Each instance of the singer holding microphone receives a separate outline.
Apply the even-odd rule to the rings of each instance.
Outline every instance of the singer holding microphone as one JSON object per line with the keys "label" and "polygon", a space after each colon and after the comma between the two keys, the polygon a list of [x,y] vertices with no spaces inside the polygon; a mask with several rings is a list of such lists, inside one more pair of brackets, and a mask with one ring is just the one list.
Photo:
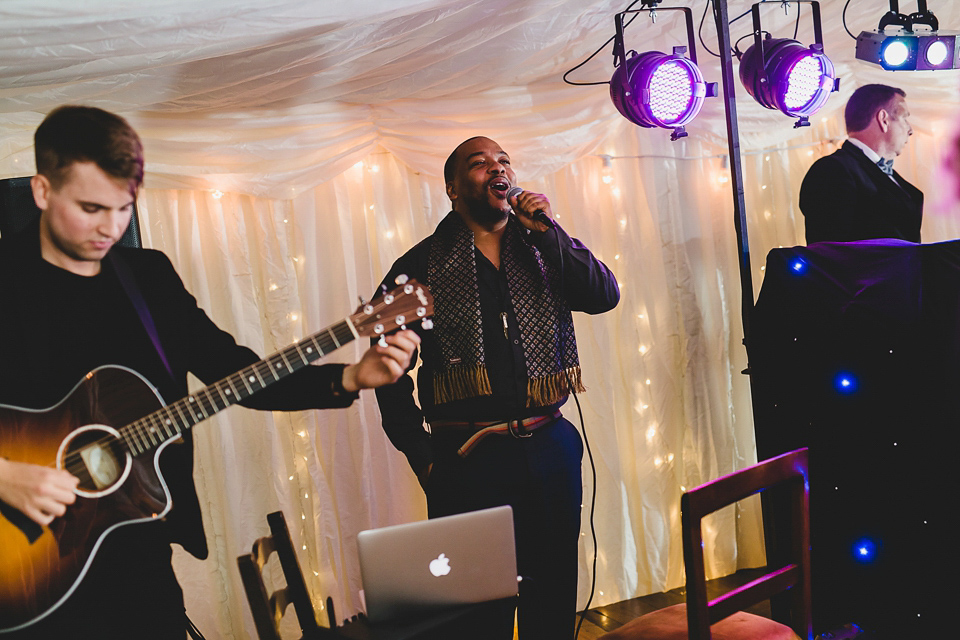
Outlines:
{"label": "singer holding microphone", "polygon": [[[508,155],[494,140],[478,136],[461,143],[444,163],[444,178],[453,209],[431,234],[396,261],[384,282],[403,272],[428,284],[435,298],[434,330],[422,334],[416,405],[411,375],[376,391],[385,431],[393,444],[405,454],[426,494],[430,518],[507,504],[513,507],[520,586],[518,613],[520,640],[572,638],[575,624],[582,483],[581,474],[582,442],[578,431],[559,412],[569,394],[583,391],[571,310],[597,314],[613,309],[620,299],[617,281],[608,268],[553,221],[550,202],[545,196],[520,189]],[[512,629],[506,629],[503,638],[512,638]]]}

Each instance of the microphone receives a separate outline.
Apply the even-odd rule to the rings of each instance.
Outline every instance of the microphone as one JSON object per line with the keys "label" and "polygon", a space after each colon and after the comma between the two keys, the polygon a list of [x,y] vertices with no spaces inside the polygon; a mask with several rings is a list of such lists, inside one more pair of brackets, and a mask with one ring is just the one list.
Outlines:
{"label": "microphone", "polygon": [[[545,213],[542,209],[538,209],[532,216],[533,219],[543,224],[549,228],[554,228],[554,223]],[[511,197],[519,196],[524,190],[515,185],[508,190],[506,195],[508,202]]]}

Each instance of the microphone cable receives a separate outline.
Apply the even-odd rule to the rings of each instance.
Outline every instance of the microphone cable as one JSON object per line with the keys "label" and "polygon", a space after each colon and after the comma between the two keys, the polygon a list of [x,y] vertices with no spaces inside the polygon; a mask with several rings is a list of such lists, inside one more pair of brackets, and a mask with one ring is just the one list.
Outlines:
{"label": "microphone cable", "polygon": [[[598,544],[594,517],[597,494],[597,473],[594,459],[587,435],[581,404],[573,388],[568,372],[564,368],[564,372],[569,389],[577,407],[581,431],[588,456],[592,477],[592,486],[589,516],[590,528],[593,546],[593,550],[590,591],[587,602],[579,616],[579,620],[575,631],[574,640],[578,638],[582,624],[594,596],[596,588],[596,571],[598,559]],[[558,248],[559,262],[559,278],[561,293],[565,290],[565,277],[563,253],[559,238],[559,233],[556,222],[551,219],[555,242]]]}
{"label": "microphone cable", "polygon": [[[575,392],[568,372],[564,368],[564,373],[569,389],[577,407],[580,425],[580,429],[590,464],[592,480],[592,486],[589,516],[590,528],[593,546],[593,550],[590,591],[587,602],[579,616],[579,620],[575,631],[574,640],[577,640],[583,621],[595,594],[596,588],[596,571],[598,559],[598,545],[594,515],[597,495],[597,477],[596,466],[585,427],[585,423],[580,402]],[[561,295],[565,295],[565,267],[562,248],[560,243],[558,226],[555,220],[547,219],[554,234],[554,240],[558,249],[559,267],[559,281]],[[513,187],[507,196],[520,194],[523,190],[518,187]],[[517,189],[517,193],[512,193],[513,189]]]}

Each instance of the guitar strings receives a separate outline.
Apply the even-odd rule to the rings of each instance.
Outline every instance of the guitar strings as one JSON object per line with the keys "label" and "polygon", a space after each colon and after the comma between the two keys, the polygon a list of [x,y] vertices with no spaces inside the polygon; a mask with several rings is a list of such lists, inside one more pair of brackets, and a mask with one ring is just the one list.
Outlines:
{"label": "guitar strings", "polygon": [[[296,352],[305,367],[311,362],[304,354],[301,345],[311,342],[319,349],[317,360],[356,338],[352,331],[345,341],[338,340],[335,331],[347,325],[346,319],[292,344],[259,361],[175,402],[117,429],[120,434],[119,438],[111,434],[85,444],[79,449],[68,452],[64,457],[64,468],[76,477],[85,474],[87,468],[80,451],[93,445],[105,448],[118,441],[123,444],[123,453],[129,453],[135,457],[151,451],[160,444],[181,435],[184,430],[248,397],[298,370],[292,367],[286,355]],[[394,318],[400,317],[399,309],[402,305],[392,306],[406,297],[417,298],[403,290],[411,281],[372,302],[366,304],[348,318],[357,334],[363,335],[360,330],[370,324],[384,323],[383,319],[377,318],[388,305],[396,310]],[[260,382],[260,388],[250,391],[246,397],[237,397],[240,392],[231,380],[242,383],[242,387],[250,387],[245,380],[246,372],[252,372]],[[201,403],[205,397],[212,411],[207,411],[201,406],[201,413],[191,425],[194,415],[189,408],[190,398],[198,398]],[[289,369],[279,376],[269,364],[279,358]],[[146,446],[138,454],[133,451],[128,440],[135,437]],[[224,406],[219,408],[211,393],[215,388],[223,400]],[[418,299],[415,304],[406,306],[403,310],[414,311],[420,307]],[[223,388],[232,389],[232,402],[225,397]],[[154,435],[165,432],[166,436],[161,435],[158,442],[154,442]],[[369,314],[362,310],[370,304],[373,308]],[[45,466],[56,467],[56,460]],[[393,296],[390,303],[385,302],[387,296]],[[174,434],[169,432],[168,426],[173,426]],[[177,412],[182,420],[178,420],[173,410]],[[151,422],[155,423],[153,427],[147,426]],[[418,316],[414,321],[424,319]],[[365,317],[359,319],[362,312]]]}
{"label": "guitar strings", "polygon": [[[211,411],[203,411],[208,417],[257,392],[289,374],[287,369],[279,378],[270,365],[271,361],[281,360],[289,365],[289,360],[284,356],[298,351],[300,360],[307,360],[303,366],[309,363],[299,346],[313,342],[320,351],[319,357],[329,354],[340,345],[353,340],[352,331],[349,340],[337,339],[330,335],[344,322],[341,321],[265,358],[206,387],[118,429],[121,435],[117,438],[111,434],[85,444],[83,448],[94,446],[108,448],[110,444],[119,440],[124,443],[124,451],[136,456],[147,452],[166,441],[179,436],[191,426],[190,422],[195,416],[189,409],[189,398],[205,396]],[[238,387],[248,388],[243,379],[249,372],[254,373],[259,383],[259,388],[219,408],[210,391],[217,389],[223,398],[224,394],[221,388],[230,388],[234,394],[240,393]],[[78,449],[64,455],[64,467],[74,475],[85,472],[86,466]],[[144,443],[143,451],[138,453],[126,442],[132,436],[139,436],[139,441]],[[173,434],[163,427],[151,431],[147,425],[151,422],[173,426]],[[154,442],[155,438],[150,434],[165,433],[158,442]],[[56,467],[56,461],[52,461],[47,467]],[[206,418],[200,415],[194,424]]]}

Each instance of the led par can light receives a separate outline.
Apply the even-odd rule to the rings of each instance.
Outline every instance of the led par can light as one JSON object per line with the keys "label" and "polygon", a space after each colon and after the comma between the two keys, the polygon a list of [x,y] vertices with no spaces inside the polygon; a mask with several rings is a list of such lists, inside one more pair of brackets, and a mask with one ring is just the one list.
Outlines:
{"label": "led par can light", "polygon": [[[616,30],[613,49],[615,70],[609,83],[611,99],[619,112],[632,123],[642,127],[672,129],[671,140],[677,140],[687,135],[684,127],[698,115],[706,97],[716,97],[718,90],[718,83],[706,83],[697,64],[692,13],[689,7],[656,7],[660,0],[644,0],[642,9],[624,11],[615,16]],[[655,17],[654,11],[681,11],[684,15],[688,46],[674,46],[672,55],[656,51],[637,52],[633,50],[627,52],[624,42],[624,16],[630,13],[651,12],[651,18]]]}
{"label": "led par can light", "polygon": [[833,63],[823,53],[821,45],[802,46],[797,40],[766,38],[761,48],[753,44],[743,55],[740,61],[740,76],[742,84],[750,95],[764,107],[780,111],[790,117],[808,118],[822,108],[837,84]]}
{"label": "led par can light", "polygon": [[611,98],[618,111],[626,118],[637,125],[648,128],[672,128],[685,126],[697,116],[707,95],[707,87],[698,66],[676,50],[673,55],[651,51],[632,56],[616,69],[610,83]]}

